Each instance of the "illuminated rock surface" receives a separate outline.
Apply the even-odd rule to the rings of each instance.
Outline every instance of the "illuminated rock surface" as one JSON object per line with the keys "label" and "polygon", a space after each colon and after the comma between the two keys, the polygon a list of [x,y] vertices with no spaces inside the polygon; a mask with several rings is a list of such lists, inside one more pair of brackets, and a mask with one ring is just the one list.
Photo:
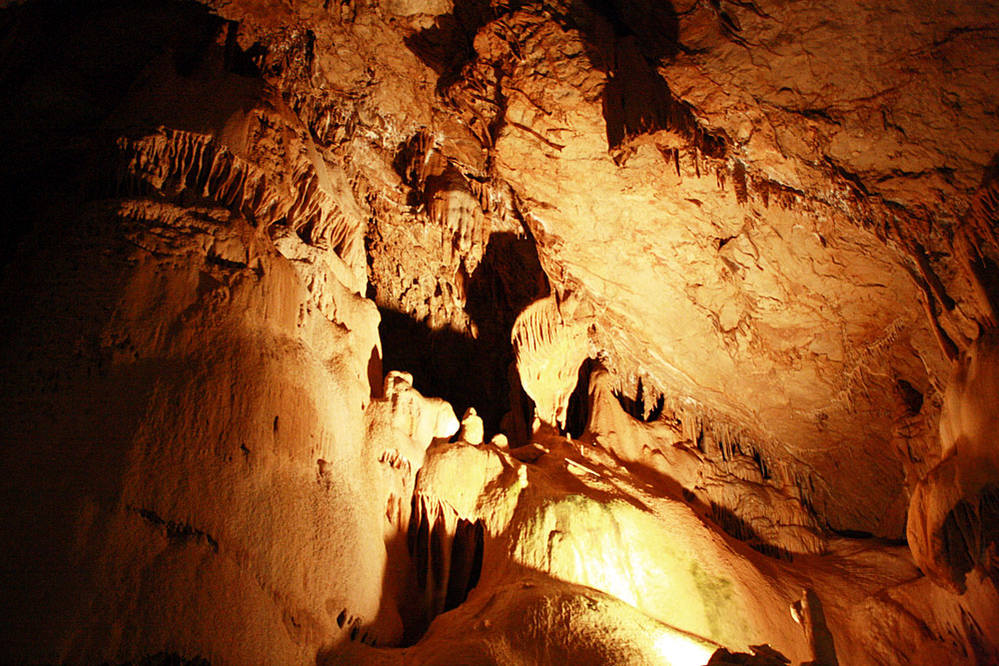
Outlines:
{"label": "illuminated rock surface", "polygon": [[2,254],[2,595],[1,662],[108,663],[206,659],[213,663],[745,663],[938,664],[999,662],[999,346],[999,94],[999,4],[913,5],[864,2],[454,2],[450,0],[25,2],[0,8],[0,137],[6,194]]}

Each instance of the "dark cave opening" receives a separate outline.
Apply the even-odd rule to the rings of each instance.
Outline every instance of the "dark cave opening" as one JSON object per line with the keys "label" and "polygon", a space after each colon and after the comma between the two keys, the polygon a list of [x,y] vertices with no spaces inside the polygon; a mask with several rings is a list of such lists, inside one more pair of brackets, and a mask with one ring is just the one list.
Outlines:
{"label": "dark cave opening", "polygon": [[548,293],[548,280],[539,262],[533,238],[504,232],[491,235],[482,260],[468,281],[465,311],[475,324],[478,333],[476,337],[448,328],[434,328],[411,314],[393,309],[376,289],[373,295],[382,315],[379,327],[383,350],[383,367],[387,370],[404,370],[413,374],[415,388],[426,395],[442,397],[451,403],[459,417],[470,407],[474,407],[481,418],[488,434],[501,431],[504,416],[513,409],[517,411],[512,420],[516,424],[523,418],[519,413],[530,402],[517,380],[510,334],[514,320],[527,305]]}
{"label": "dark cave opening", "polygon": [[576,386],[570,397],[567,412],[565,425],[566,433],[573,439],[579,439],[584,433],[588,424],[590,408],[589,401],[590,375],[597,366],[597,361],[588,357],[580,366]]}
{"label": "dark cave opening", "polygon": [[450,328],[434,329],[407,313],[381,307],[379,333],[383,348],[383,370],[402,370],[413,374],[415,388],[423,394],[444,398],[451,404],[459,418],[468,407],[474,406],[488,429],[495,430],[500,419],[495,413],[510,403],[505,395],[506,381],[504,371],[501,385],[493,372],[488,377],[489,381],[480,382],[471,377],[474,368],[494,368],[502,360],[491,358],[494,354],[477,340]]}

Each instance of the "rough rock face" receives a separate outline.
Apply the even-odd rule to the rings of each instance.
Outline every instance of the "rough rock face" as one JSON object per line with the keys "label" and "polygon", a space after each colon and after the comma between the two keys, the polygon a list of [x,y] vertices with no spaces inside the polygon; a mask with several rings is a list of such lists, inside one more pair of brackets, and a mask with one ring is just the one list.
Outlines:
{"label": "rough rock face", "polygon": [[[965,346],[954,341],[941,324],[954,308],[943,293],[927,290],[925,297],[927,312],[942,350],[953,364],[939,423],[940,440],[939,462],[919,480],[912,492],[906,533],[915,559],[927,576],[942,586],[961,594],[967,590],[966,575],[973,570],[994,584],[999,573],[997,515],[999,508],[999,450],[996,446],[999,406],[999,349],[996,326],[997,304],[995,266],[984,248],[995,247],[995,226],[999,219],[999,175],[992,168],[974,196],[972,204],[954,237],[961,266],[975,290],[982,312],[977,339]],[[923,268],[924,276],[932,280],[932,269]]]}
{"label": "rough rock face", "polygon": [[[602,311],[601,341],[617,368],[646,375],[646,384],[703,404],[745,431],[747,439],[783,458],[782,444],[818,474],[819,498],[834,525],[896,531],[900,526],[876,525],[892,497],[865,492],[864,498],[823,490],[825,470],[837,469],[871,489],[900,487],[881,445],[890,427],[876,394],[890,395],[892,374],[925,391],[929,384],[923,364],[910,368],[895,356],[932,356],[903,255],[894,259],[880,250],[876,219],[866,228],[867,216],[880,212],[856,213],[849,192],[853,186],[835,169],[807,169],[809,187],[803,187],[803,173],[778,171],[774,156],[783,145],[812,130],[813,121],[799,116],[765,153],[757,146],[769,130],[769,114],[740,114],[730,99],[706,98],[716,71],[723,70],[732,94],[761,85],[745,42],[767,44],[784,17],[737,12],[744,27],[733,42],[721,28],[727,23],[706,9],[678,8],[673,16],[648,16],[640,9],[607,18],[580,3],[560,22],[527,8],[486,25],[476,43],[477,59],[451,93],[460,102],[471,96],[469,79],[479,74],[500,89],[503,102],[494,151],[497,169],[524,201],[524,215],[547,260],[561,268],[556,281],[593,296]],[[641,122],[630,117],[629,105],[643,105],[645,85],[625,79],[641,68],[619,65],[626,73],[615,78],[615,60],[647,40],[661,40],[655,55],[665,54],[671,34],[691,56],[659,61],[663,105]],[[788,58],[837,57],[841,48],[793,40]],[[617,79],[624,99],[624,119],[608,111],[607,88]],[[615,122],[624,123],[622,148],[607,154]],[[797,81],[790,76],[782,84],[795,99]],[[649,35],[656,19],[673,28]],[[676,95],[689,88],[694,108]]]}
{"label": "rough rock face", "polygon": [[202,658],[221,663],[598,663],[781,663],[992,663],[999,659],[997,574],[999,382],[999,123],[999,4],[900,6],[849,0],[804,3],[588,0],[122,1],[86,3],[28,0],[0,7],[0,172],[8,186],[1,258],[0,425],[5,586],[0,661],[99,663]]}
{"label": "rough rock face", "polygon": [[908,538],[916,561],[927,575],[939,584],[960,593],[965,592],[965,575],[975,568],[994,582],[999,574],[999,514],[999,450],[996,446],[996,434],[999,430],[999,410],[996,405],[999,394],[999,350],[995,332],[990,331],[977,339],[965,353],[954,361],[954,370],[946,392],[940,426],[941,444],[940,461],[916,485],[913,491],[908,516]]}
{"label": "rough rock face", "polygon": [[[903,548],[837,539],[823,558],[796,557],[793,562],[766,557],[721,534],[681,500],[649,489],[644,479],[592,449],[553,435],[538,440],[550,451],[528,464],[491,445],[446,444],[432,451],[417,481],[416,494],[422,518],[410,548],[428,555],[415,558],[427,581],[445,581],[434,586],[441,601],[452,580],[476,581],[465,602],[433,623],[423,640],[403,653],[351,643],[336,658],[351,663],[523,663],[629,663],[704,664],[720,644],[743,651],[767,642],[796,663],[908,663],[913,653],[929,661],[989,659],[995,652],[973,652],[989,641],[974,624],[962,622],[959,608],[915,598],[935,594],[933,585],[919,576]],[[987,608],[987,590],[985,600],[966,598],[956,603]],[[926,607],[934,607],[943,615],[926,614]]]}
{"label": "rough rock face", "polygon": [[821,553],[826,546],[821,527],[808,500],[808,488],[788,468],[767,466],[759,452],[741,450],[738,441],[732,438],[715,440],[715,434],[677,419],[656,419],[646,422],[641,413],[627,413],[615,397],[612,378],[605,370],[597,370],[589,378],[590,420],[585,430],[592,435],[594,443],[623,463],[655,470],[665,485],[686,499],[730,534],[771,555],[790,558],[796,553]]}

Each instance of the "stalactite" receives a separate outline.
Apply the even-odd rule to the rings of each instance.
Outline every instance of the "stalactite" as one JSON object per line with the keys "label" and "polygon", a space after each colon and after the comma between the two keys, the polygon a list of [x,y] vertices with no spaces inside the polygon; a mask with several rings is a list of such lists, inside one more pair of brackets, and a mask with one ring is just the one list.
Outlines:
{"label": "stalactite", "polygon": [[748,189],[745,165],[740,161],[734,161],[732,174],[734,191],[739,204],[744,205],[748,200]]}
{"label": "stalactite", "polygon": [[754,549],[774,557],[789,558],[792,553],[816,553],[824,551],[825,543],[814,508],[815,487],[812,473],[781,458],[779,445],[760,441],[742,428],[728,421],[688,398],[672,395],[658,387],[651,378],[639,373],[613,373],[610,390],[625,413],[640,421],[648,423],[650,396],[655,396],[656,407],[661,400],[662,408],[657,421],[676,424],[678,445],[699,451],[702,471],[698,472],[699,485],[683,488],[694,497],[698,497],[712,507],[712,516],[728,533],[749,543]]}
{"label": "stalactite", "polygon": [[554,295],[534,302],[522,311],[514,323],[511,336],[522,386],[536,404],[539,418],[547,424],[564,428],[569,398],[576,385],[578,370],[588,352],[586,327],[578,322],[570,321],[564,318]]}
{"label": "stalactite", "polygon": [[473,271],[488,238],[487,218],[483,214],[478,201],[471,193],[468,179],[452,165],[448,165],[441,174],[427,177],[424,192],[427,214],[432,223],[447,230],[446,236],[450,241],[449,251],[469,260]]}
{"label": "stalactite", "polygon": [[211,136],[164,128],[157,133],[136,139],[118,138],[119,163],[112,195],[119,196],[146,195],[158,193],[173,197],[185,191],[213,200],[265,228],[274,225],[287,225],[308,243],[332,250],[353,268],[363,267],[362,221],[348,219],[329,193],[320,185],[319,176],[309,162],[299,161],[287,182],[277,182],[260,169],[234,154]]}
{"label": "stalactite", "polygon": [[483,560],[485,531],[481,520],[472,521],[463,517],[446,501],[416,492],[413,496],[410,522],[407,537],[408,549],[414,564],[422,601],[422,622],[428,624],[435,616],[461,605],[478,582]]}

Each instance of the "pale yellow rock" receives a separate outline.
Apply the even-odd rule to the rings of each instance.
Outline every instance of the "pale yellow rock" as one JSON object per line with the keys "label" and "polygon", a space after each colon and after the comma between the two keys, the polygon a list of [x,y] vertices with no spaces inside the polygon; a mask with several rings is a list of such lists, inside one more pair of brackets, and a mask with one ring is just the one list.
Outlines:
{"label": "pale yellow rock", "polygon": [[570,394],[576,386],[578,369],[588,352],[585,324],[564,317],[554,295],[531,304],[519,315],[513,326],[512,338],[520,381],[526,392],[535,402],[537,416],[543,424],[564,428]]}
{"label": "pale yellow rock", "polygon": [[477,414],[474,408],[469,407],[463,416],[458,437],[460,441],[473,445],[481,445],[484,441],[484,428],[482,420]]}

